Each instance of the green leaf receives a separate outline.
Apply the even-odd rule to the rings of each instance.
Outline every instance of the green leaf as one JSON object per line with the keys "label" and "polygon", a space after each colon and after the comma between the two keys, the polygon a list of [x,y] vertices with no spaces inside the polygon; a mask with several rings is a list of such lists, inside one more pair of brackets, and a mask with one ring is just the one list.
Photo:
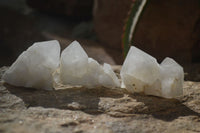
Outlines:
{"label": "green leaf", "polygon": [[137,24],[140,16],[147,2],[147,0],[134,0],[134,2],[129,13],[129,15],[127,21],[125,25],[124,30],[122,41],[123,50],[124,58],[125,58],[131,45],[131,41]]}

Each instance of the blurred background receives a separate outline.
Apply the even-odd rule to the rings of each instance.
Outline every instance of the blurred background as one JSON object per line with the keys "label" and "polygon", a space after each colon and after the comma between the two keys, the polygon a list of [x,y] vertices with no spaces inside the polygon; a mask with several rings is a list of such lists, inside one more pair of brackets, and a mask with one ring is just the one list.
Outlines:
{"label": "blurred background", "polygon": [[[25,50],[35,42],[41,41],[52,40],[56,39],[60,42],[63,49],[74,40],[79,41],[90,57],[92,57],[101,63],[101,64],[105,62],[114,65],[121,65],[124,59],[123,52],[124,45],[122,41],[124,34],[124,28],[130,15],[135,0],[0,0],[0,66],[9,66],[14,62],[21,52]],[[148,0],[148,1],[137,23],[132,39],[131,44],[139,48],[157,58],[159,63],[166,57],[173,57],[177,62],[183,66],[186,74],[186,80],[200,81],[200,0],[170,0],[166,1],[156,0]]]}

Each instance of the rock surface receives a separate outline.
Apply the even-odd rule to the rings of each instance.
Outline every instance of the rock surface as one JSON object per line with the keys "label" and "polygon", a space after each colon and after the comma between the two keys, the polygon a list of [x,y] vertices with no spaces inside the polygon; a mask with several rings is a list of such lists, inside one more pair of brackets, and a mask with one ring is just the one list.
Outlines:
{"label": "rock surface", "polygon": [[[65,90],[49,91],[22,88],[20,87],[15,87],[5,84],[0,81],[0,132],[5,133],[36,133],[34,132],[43,133],[60,133],[64,132],[81,133],[131,133],[136,132],[134,133],[159,132],[157,133],[185,132],[189,133],[200,132],[200,82],[192,82],[188,81],[184,83],[184,94],[176,100],[171,98],[171,100],[150,96],[135,94],[130,94],[117,90],[112,90],[104,88],[89,89],[83,88],[70,88]],[[0,78],[7,68],[4,67],[0,69]]]}

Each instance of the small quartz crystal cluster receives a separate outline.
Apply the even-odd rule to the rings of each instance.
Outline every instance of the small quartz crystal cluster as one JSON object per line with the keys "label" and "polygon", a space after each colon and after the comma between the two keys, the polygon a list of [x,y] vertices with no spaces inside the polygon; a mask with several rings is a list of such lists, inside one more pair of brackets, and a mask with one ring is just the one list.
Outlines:
{"label": "small quartz crystal cluster", "polygon": [[[95,87],[102,86],[110,88],[115,87],[120,87],[120,83],[119,80],[113,71],[110,65],[105,63],[103,67],[95,60],[91,58],[87,58],[89,57],[81,46],[77,41],[72,42],[67,48],[63,50],[60,58],[60,46],[58,41],[52,40],[54,41],[39,42],[35,43],[19,56],[18,58],[6,72],[3,76],[3,79],[8,83],[16,86],[20,86],[36,88],[40,89],[53,90],[53,84],[54,80],[63,84],[70,85],[77,85],[84,86],[90,88]],[[61,71],[58,77],[54,77],[53,73],[58,69]]]}
{"label": "small quartz crystal cluster", "polygon": [[158,64],[156,59],[148,54],[133,46],[132,46],[129,51],[127,56],[125,60],[120,73],[122,80],[122,88],[126,88],[129,92],[142,92],[148,95],[153,95],[168,98],[174,98],[174,97],[182,95],[183,91],[182,89],[183,87],[184,75],[183,68],[172,59],[168,57],[164,59],[160,65]]}
{"label": "small quartz crystal cluster", "polygon": [[80,85],[91,88],[94,87],[98,86],[111,87],[119,87],[120,85],[119,79],[117,77],[111,68],[112,67],[108,64],[104,63],[103,67],[95,60],[92,58],[88,58],[88,56],[81,46],[77,41],[73,41],[66,49],[64,49],[61,55],[60,68],[60,81],[64,84],[76,85]]}
{"label": "small quartz crystal cluster", "polygon": [[45,42],[41,42],[35,43],[20,55],[17,59],[12,65],[4,74],[2,78],[8,83],[17,86],[29,87],[50,90],[52,89],[52,85],[53,81],[52,74],[57,68],[59,66],[60,54],[60,46],[58,41],[47,41]]}
{"label": "small quartz crystal cluster", "polygon": [[[104,63],[103,67],[95,60],[89,57],[81,46],[77,41],[72,42],[68,47],[64,49],[60,56],[60,46],[58,41],[54,40],[53,41],[39,42],[34,44],[21,54],[8,70],[4,74],[2,78],[6,82],[12,85],[42,89],[51,90],[53,89],[53,84],[55,81],[61,83],[59,84],[74,86],[83,86],[88,88],[92,88],[102,86],[109,88],[123,88],[127,89],[131,93],[135,92],[144,93],[148,95],[153,95],[168,98],[173,98],[183,94],[182,89],[184,75],[183,68],[172,59],[167,57],[161,64],[158,64],[155,58],[151,56],[137,48],[133,46],[131,47],[123,65],[120,74],[122,82],[121,83],[109,64]],[[55,75],[53,74],[59,70],[59,72]]]}

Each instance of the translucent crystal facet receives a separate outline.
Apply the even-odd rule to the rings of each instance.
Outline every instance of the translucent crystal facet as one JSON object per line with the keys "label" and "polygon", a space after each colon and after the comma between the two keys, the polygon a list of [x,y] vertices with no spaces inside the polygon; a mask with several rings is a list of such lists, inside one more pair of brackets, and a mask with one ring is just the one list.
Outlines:
{"label": "translucent crystal facet", "polygon": [[3,76],[3,80],[4,80],[8,83],[17,86],[32,87],[34,88],[51,90],[52,88],[52,74],[59,65],[60,55],[60,46],[58,42],[54,40],[52,41],[38,42],[34,44],[21,54],[8,70],[7,70]]}
{"label": "translucent crystal facet", "polygon": [[143,92],[146,86],[152,85],[159,77],[160,69],[159,71],[159,66],[156,60],[156,59],[144,52],[137,48],[133,46],[132,46],[129,51],[127,56],[123,64],[122,69],[120,73],[122,80],[128,90],[132,92]]}
{"label": "translucent crystal facet", "polygon": [[100,79],[99,80],[102,85],[106,87],[110,87],[115,86],[119,87],[120,85],[119,79],[117,78],[115,73],[113,71],[110,65],[106,63],[104,63],[103,68],[104,73],[101,75],[100,74]]}
{"label": "translucent crystal facet", "polygon": [[88,57],[86,53],[81,46],[77,41],[74,41],[66,48],[62,51],[61,55],[60,70],[61,76],[60,76],[63,83],[65,84],[78,85],[82,82],[84,82],[82,79],[83,76],[87,73],[88,61]]}
{"label": "translucent crystal facet", "polygon": [[183,68],[177,63],[172,59],[167,57],[162,62],[160,66],[161,66],[161,72],[160,77],[162,92],[162,94],[164,97],[171,98],[182,95],[183,93],[182,87],[183,89],[184,75]]}
{"label": "translucent crystal facet", "polygon": [[100,86],[111,87],[119,87],[119,81],[109,65],[106,64],[104,69],[95,59],[89,58],[81,46],[77,41],[74,41],[63,51],[61,55],[60,72],[60,79],[63,84],[76,85],[80,85],[91,88],[92,87]]}
{"label": "translucent crystal facet", "polygon": [[122,84],[128,91],[133,92],[142,92],[149,95],[153,95],[168,98],[173,98],[178,96],[182,94],[182,84],[183,86],[184,75],[183,68],[177,63],[172,59],[167,57],[160,65],[157,63],[156,59],[133,46],[132,46],[129,51],[121,70],[120,74],[122,79]]}

